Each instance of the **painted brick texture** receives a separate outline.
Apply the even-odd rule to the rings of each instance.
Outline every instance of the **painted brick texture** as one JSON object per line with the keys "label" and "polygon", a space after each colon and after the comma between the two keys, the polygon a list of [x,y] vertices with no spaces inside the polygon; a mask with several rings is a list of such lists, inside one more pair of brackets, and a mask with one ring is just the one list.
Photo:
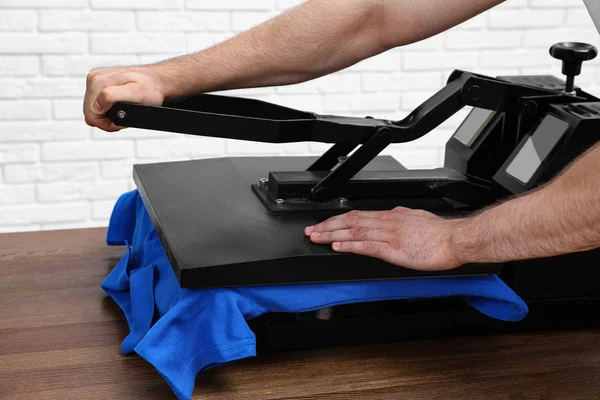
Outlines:
{"label": "painted brick texture", "polygon": [[[288,144],[280,146],[239,141],[189,137],[131,129],[111,135],[86,126],[81,115],[86,73],[93,67],[147,63],[202,49],[262,22],[287,8],[300,4],[297,0],[0,0],[0,232],[58,229],[106,225],[113,205],[119,194],[134,187],[131,177],[132,164],[234,155],[300,155],[319,154],[327,147],[317,143]],[[230,94],[249,96],[314,112],[399,119],[440,88],[453,69],[464,69],[490,75],[513,74],[560,74],[560,63],[549,56],[547,48],[555,42],[567,40],[588,42],[600,46],[599,37],[581,0],[507,0],[504,4],[444,33],[419,43],[390,51],[327,77],[295,86],[234,91]],[[445,142],[467,113],[463,111],[426,137],[411,143],[393,146],[385,151],[409,167],[430,168],[442,165]],[[600,94],[600,59],[586,64],[577,82],[591,93]]]}

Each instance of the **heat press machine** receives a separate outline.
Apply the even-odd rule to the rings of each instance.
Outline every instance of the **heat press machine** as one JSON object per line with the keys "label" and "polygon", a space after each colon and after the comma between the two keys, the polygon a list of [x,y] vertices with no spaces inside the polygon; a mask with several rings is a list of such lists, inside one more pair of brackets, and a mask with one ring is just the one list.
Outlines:
{"label": "heat press machine", "polygon": [[[390,301],[340,306],[316,312],[293,314],[266,314],[250,322],[262,348],[268,350],[391,341],[404,338],[576,325],[600,322],[593,308],[600,304],[600,249],[550,258],[501,264],[471,264],[446,272],[421,272],[395,266],[374,258],[333,252],[329,246],[313,244],[303,233],[304,227],[351,210],[384,210],[399,206],[422,209],[447,217],[461,217],[545,183],[600,139],[600,100],[574,85],[574,77],[580,74],[582,62],[596,57],[596,47],[581,43],[564,42],[551,46],[550,54],[561,61],[566,82],[553,76],[524,76],[492,77],[456,70],[449,77],[446,85],[401,121],[313,114],[257,100],[206,94],[153,106],[117,102],[108,114],[116,125],[186,134],[271,143],[320,142],[333,145],[320,157],[231,157],[139,165],[133,167],[134,180],[182,288],[202,288],[415,278],[445,275],[482,275],[496,273],[528,303],[531,315],[517,326],[491,320],[452,299]],[[444,168],[425,170],[407,169],[391,157],[378,155],[387,147],[415,140],[427,134],[467,105],[473,108],[446,145]]]}

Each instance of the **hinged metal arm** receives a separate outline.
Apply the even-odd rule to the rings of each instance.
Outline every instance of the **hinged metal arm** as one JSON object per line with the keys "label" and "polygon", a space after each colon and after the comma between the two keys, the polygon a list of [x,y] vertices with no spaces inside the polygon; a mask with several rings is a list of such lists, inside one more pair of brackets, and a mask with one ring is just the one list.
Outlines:
{"label": "hinged metal arm", "polygon": [[432,130],[465,106],[470,106],[500,112],[533,115],[550,102],[561,103],[584,101],[583,98],[552,90],[531,86],[515,84],[498,79],[476,74],[455,70],[448,79],[448,84],[433,96],[427,100],[404,119],[398,122],[394,122],[393,134],[391,138],[391,143],[402,143],[418,139]]}
{"label": "hinged metal arm", "polygon": [[[314,201],[324,201],[336,197],[338,190],[342,186],[390,144],[408,142],[422,137],[467,105],[508,113],[535,114],[550,101],[574,101],[578,98],[549,90],[521,85],[517,85],[501,80],[459,71],[455,71],[450,77],[447,85],[417,108],[403,120],[394,124],[394,128],[383,127],[378,129],[371,138],[311,190],[309,196]],[[331,158],[327,153],[314,164],[326,164],[321,162],[323,157]],[[334,145],[331,152],[341,145]]]}
{"label": "hinged metal arm", "polygon": [[[391,143],[408,142],[422,137],[463,107],[467,105],[498,111],[534,113],[537,104],[550,97],[554,102],[583,100],[560,92],[514,84],[496,79],[456,70],[450,77],[447,85],[402,120],[397,122],[381,119],[323,115],[305,112],[253,99],[204,94],[186,99],[168,102],[161,106],[152,106],[122,102],[116,103],[107,115],[115,125],[195,135],[273,143],[312,142],[358,144],[366,143],[380,128],[390,128]],[[536,96],[541,100],[529,99],[523,103],[522,98]]]}
{"label": "hinged metal arm", "polygon": [[337,189],[351,178],[391,143],[402,143],[415,140],[425,135],[467,105],[502,112],[524,114],[535,114],[550,101],[554,103],[580,101],[584,99],[557,91],[513,83],[481,75],[455,70],[449,78],[447,85],[427,100],[401,121],[394,122],[380,119],[317,115],[257,100],[213,95],[202,95],[168,103],[160,107],[126,103],[116,103],[107,114],[117,126],[126,126],[205,136],[273,143],[285,143],[309,141],[335,144],[324,156],[311,166],[310,170],[330,170],[335,164],[337,157],[346,155],[358,146],[363,146],[311,190],[310,197],[316,200],[323,200],[334,196]]}

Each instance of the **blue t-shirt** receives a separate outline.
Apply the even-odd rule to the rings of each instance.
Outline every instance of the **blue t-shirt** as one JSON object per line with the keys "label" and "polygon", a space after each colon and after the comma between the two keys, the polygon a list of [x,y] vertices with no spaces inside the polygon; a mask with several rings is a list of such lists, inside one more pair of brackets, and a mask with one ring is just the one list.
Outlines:
{"label": "blue t-shirt", "polygon": [[122,345],[123,353],[135,352],[153,365],[168,383],[179,399],[191,399],[196,375],[207,368],[235,360],[255,356],[256,352],[255,336],[245,321],[268,312],[303,312],[344,304],[408,298],[461,297],[474,308],[491,317],[506,321],[519,321],[527,315],[528,309],[525,303],[495,275],[474,277],[452,277],[366,282],[336,283],[210,289],[181,289],[137,190],[120,196],[111,217],[107,238],[108,245],[126,245],[127,252],[102,284],[103,289],[110,295],[124,312],[130,331]]}

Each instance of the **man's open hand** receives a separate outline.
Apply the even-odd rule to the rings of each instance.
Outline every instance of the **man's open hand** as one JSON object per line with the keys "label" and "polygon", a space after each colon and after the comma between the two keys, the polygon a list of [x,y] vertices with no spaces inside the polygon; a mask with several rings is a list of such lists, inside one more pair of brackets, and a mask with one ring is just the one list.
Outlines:
{"label": "man's open hand", "polygon": [[444,219],[423,210],[415,210],[398,207],[390,211],[354,211],[341,215],[333,217],[317,225],[305,228],[305,233],[314,243],[331,244],[334,251],[352,253],[378,258],[396,265],[408,268],[422,270],[445,270],[459,267],[461,263],[451,246],[452,232],[456,226],[457,220]]}
{"label": "man's open hand", "polygon": [[162,105],[165,98],[165,91],[159,75],[149,67],[115,67],[94,69],[88,74],[84,102],[84,109],[85,121],[89,125],[111,132],[121,129],[112,123],[106,115],[114,103],[121,101],[151,105]]}

